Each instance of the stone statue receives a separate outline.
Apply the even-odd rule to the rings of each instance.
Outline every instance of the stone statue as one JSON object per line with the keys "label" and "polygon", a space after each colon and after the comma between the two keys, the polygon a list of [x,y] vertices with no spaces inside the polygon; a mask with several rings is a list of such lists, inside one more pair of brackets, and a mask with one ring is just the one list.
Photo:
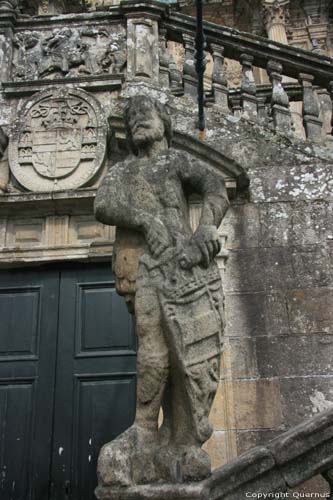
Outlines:
{"label": "stone statue", "polygon": [[18,9],[19,1],[17,0],[0,0],[0,12],[14,12]]}
{"label": "stone statue", "polygon": [[[116,439],[102,448],[99,459],[98,472],[100,485],[125,486],[161,481],[170,482],[199,481],[210,474],[210,458],[200,447],[213,433],[208,418],[219,381],[223,323],[223,294],[219,270],[214,259],[221,248],[217,230],[229,205],[224,180],[220,174],[187,153],[170,148],[172,130],[170,118],[162,104],[146,96],[137,96],[130,99],[125,110],[125,123],[128,142],[134,155],[112,167],[99,188],[95,203],[96,218],[105,224],[117,226],[114,267],[117,278],[117,289],[135,314],[139,346],[137,366],[138,373],[136,418],[132,426]],[[192,234],[189,219],[188,196],[194,192],[202,195],[203,205],[199,228]],[[158,425],[161,406],[163,410],[163,424]]]}
{"label": "stone statue", "polygon": [[0,161],[2,158],[3,157],[8,145],[8,137],[1,127],[0,128]]}

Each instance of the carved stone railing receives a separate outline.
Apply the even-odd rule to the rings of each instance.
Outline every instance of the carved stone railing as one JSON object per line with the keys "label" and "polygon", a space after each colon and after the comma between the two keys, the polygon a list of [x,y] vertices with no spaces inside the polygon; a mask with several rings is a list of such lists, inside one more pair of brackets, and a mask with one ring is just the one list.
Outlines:
{"label": "carved stone railing", "polygon": [[[61,15],[48,18],[42,16],[33,18],[20,17],[15,10],[0,12],[0,50],[5,54],[7,59],[0,69],[3,95],[9,97],[27,96],[47,86],[62,85],[73,85],[91,91],[112,91],[121,89],[129,83],[142,81],[164,89],[178,97],[185,95],[196,100],[197,84],[194,61],[195,54],[194,47],[196,24],[195,18],[176,11],[177,5],[170,6],[162,2],[125,0],[116,6],[101,8],[97,11],[81,14]],[[250,121],[268,125],[273,130],[283,135],[292,136],[295,129],[294,118],[296,114],[289,103],[295,101],[301,103],[298,107],[298,126],[302,127],[302,133],[308,140],[322,144],[327,142],[332,146],[333,59],[209,22],[205,22],[204,26],[207,42],[207,49],[213,61],[207,92],[206,104]],[[89,61],[83,59],[79,75],[69,71],[51,78],[43,71],[29,77],[29,73],[17,60],[20,49],[26,61],[26,46],[35,42],[32,38],[44,28],[56,30],[60,23],[73,27],[73,39],[102,36],[99,27],[108,26],[107,36],[112,37],[112,31],[118,32],[119,51],[106,53],[104,59],[90,57]],[[232,88],[228,83],[225,60],[237,61],[241,67],[239,88]],[[255,77],[256,67],[266,71],[268,85],[257,85]],[[176,44],[183,53],[183,58],[178,58],[174,50]],[[31,40],[24,39],[24,32],[33,34]],[[42,47],[47,46],[47,40],[39,40]]]}
{"label": "carved stone railing", "polygon": [[[303,125],[307,140],[319,143],[332,142],[332,130],[323,127],[323,115],[328,112],[327,102],[332,109],[333,85],[333,59],[307,51],[292,47],[233,29],[206,22],[205,29],[207,40],[207,49],[212,55],[213,65],[211,90],[207,90],[207,104],[219,106],[225,110],[253,121],[265,122],[265,117],[276,132],[286,135],[292,135],[294,130],[290,101],[302,102]],[[163,25],[167,30],[168,39],[182,44],[195,37],[195,18],[176,12],[170,12],[163,21]],[[225,57],[240,62],[242,69],[242,75],[240,88],[229,89],[224,66]],[[254,75],[254,67],[266,70],[271,85],[256,85]],[[295,83],[283,83],[283,77],[295,78]],[[320,99],[319,94],[326,94],[325,100]],[[190,63],[187,56],[186,68]],[[183,92],[187,93],[186,85]],[[186,72],[184,69],[184,80]]]}

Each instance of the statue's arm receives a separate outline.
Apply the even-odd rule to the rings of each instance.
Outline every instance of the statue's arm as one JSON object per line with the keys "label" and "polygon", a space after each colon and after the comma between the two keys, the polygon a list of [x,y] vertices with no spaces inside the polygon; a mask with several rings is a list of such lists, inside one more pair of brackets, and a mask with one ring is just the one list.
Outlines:
{"label": "statue's arm", "polygon": [[183,183],[190,186],[190,189],[202,196],[203,204],[201,216],[198,227],[191,240],[192,251],[185,252],[183,263],[184,267],[190,267],[195,263],[199,262],[207,266],[219,252],[221,248],[220,241],[217,230],[220,225],[229,206],[229,202],[223,177],[218,173],[208,167],[203,163],[194,159],[188,159],[188,162],[183,162],[180,168],[179,174]]}
{"label": "statue's arm", "polygon": [[157,257],[170,245],[169,236],[166,227],[158,217],[154,216],[143,206],[139,206],[131,200],[131,194],[126,184],[119,179],[112,177],[108,174],[102,182],[97,192],[94,207],[96,219],[107,225],[112,225],[126,229],[132,229],[142,233],[153,255]]}

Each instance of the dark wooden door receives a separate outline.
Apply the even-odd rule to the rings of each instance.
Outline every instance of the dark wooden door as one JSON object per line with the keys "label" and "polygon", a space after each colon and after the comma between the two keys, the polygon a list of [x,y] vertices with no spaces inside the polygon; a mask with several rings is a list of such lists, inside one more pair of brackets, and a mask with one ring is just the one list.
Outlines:
{"label": "dark wooden door", "polygon": [[73,266],[62,269],[6,272],[2,274],[0,293],[0,318],[6,317],[4,335],[0,334],[0,447],[0,460],[3,481],[0,485],[0,500],[93,500],[96,483],[96,463],[100,447],[126,429],[133,422],[135,407],[135,338],[131,319],[122,300],[116,294],[110,264]]}

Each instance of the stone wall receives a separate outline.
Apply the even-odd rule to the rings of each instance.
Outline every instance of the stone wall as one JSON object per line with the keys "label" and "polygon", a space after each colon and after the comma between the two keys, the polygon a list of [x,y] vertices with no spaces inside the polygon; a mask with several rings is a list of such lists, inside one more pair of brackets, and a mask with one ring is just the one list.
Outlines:
{"label": "stone wall", "polygon": [[[188,96],[177,98],[160,90],[157,79],[146,91],[167,102],[176,131],[174,145],[192,152],[224,172],[231,162],[246,171],[250,181],[250,188],[235,193],[236,179],[228,179],[232,203],[221,229],[221,235],[226,242],[220,258],[220,265],[224,283],[226,312],[225,350],[222,362],[222,379],[211,416],[216,431],[206,446],[212,456],[214,467],[226,463],[249,448],[265,442],[306,418],[333,404],[333,335],[333,209],[332,152],[322,147],[282,137],[259,125],[233,115],[226,115],[216,108],[207,110],[207,128],[204,148],[198,139],[196,102]],[[106,118],[111,116],[110,153],[105,165],[99,165],[98,175],[85,184],[54,192],[29,192],[17,183],[10,172],[7,157],[0,164],[0,175],[8,192],[0,194],[0,259],[3,266],[46,261],[111,258],[114,233],[93,220],[92,206],[96,188],[106,168],[126,153],[121,115],[126,97],[131,93],[140,93],[144,88],[140,83],[124,89],[112,74],[111,61],[103,75],[102,68],[97,78],[76,73],[78,66],[73,64],[75,75],[63,74],[60,84],[58,74],[56,85],[68,88],[80,85],[99,102]],[[36,78],[32,82],[12,81],[6,96],[1,94],[0,124],[11,134],[17,118],[21,116],[22,104],[29,102],[31,94],[51,87],[55,83]],[[109,24],[101,15],[97,24],[98,31],[87,33],[73,31],[73,37],[89,37],[88,49],[102,38],[109,37]],[[192,209],[192,222],[195,227],[200,210],[197,206]],[[89,17],[74,21],[76,28],[82,30]],[[19,31],[31,30],[30,22],[22,21]],[[58,22],[52,21],[52,30],[65,26],[63,19]],[[215,158],[218,152],[221,158],[220,164]]]}

